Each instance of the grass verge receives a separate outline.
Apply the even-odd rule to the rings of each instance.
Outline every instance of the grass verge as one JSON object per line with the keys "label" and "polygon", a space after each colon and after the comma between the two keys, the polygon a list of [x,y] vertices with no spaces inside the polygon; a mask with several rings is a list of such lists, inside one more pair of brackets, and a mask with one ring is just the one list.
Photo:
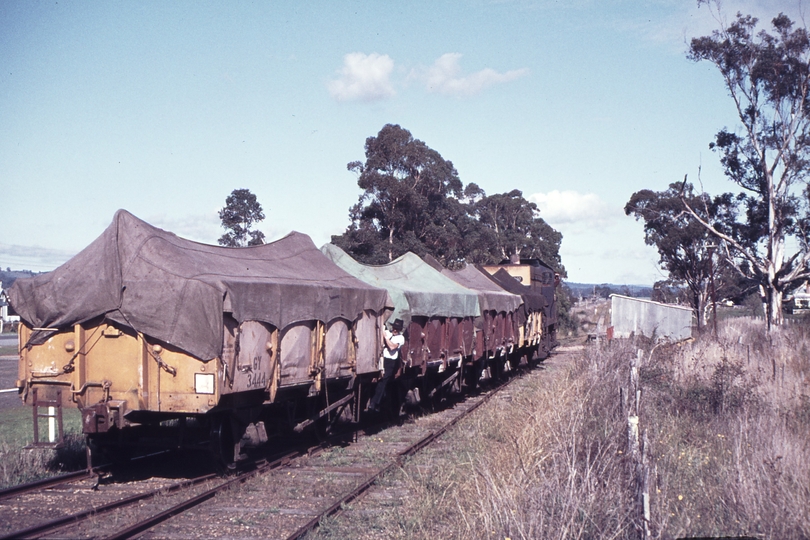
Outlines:
{"label": "grass verge", "polygon": [[84,439],[81,433],[81,417],[78,409],[63,409],[63,418],[65,434],[65,443],[62,448],[54,449],[25,448],[33,441],[32,412],[31,407],[19,407],[0,410],[0,488],[16,485],[63,472],[81,469],[86,465],[84,445]]}
{"label": "grass verge", "polygon": [[649,354],[640,374],[644,391],[641,416],[649,430],[656,484],[652,497],[653,529],[662,537],[751,535],[767,538],[809,538],[810,533],[810,405],[808,378],[810,374],[810,326],[790,325],[767,334],[761,322],[750,319],[734,319],[724,323],[717,339],[706,338],[681,346],[660,347]]}
{"label": "grass verge", "polygon": [[[630,479],[622,460],[624,428],[620,417],[604,413],[605,388],[616,388],[612,384],[594,385],[604,376],[578,356],[564,365],[552,357],[544,371],[537,371],[513,383],[508,394],[495,399],[432,447],[411,459],[403,469],[381,481],[381,489],[391,497],[381,496],[382,502],[372,502],[373,509],[365,510],[366,502],[357,502],[357,511],[325,522],[315,536],[322,538],[484,538],[488,539],[547,538],[635,538],[631,513],[633,502],[626,496]],[[615,366],[603,365],[604,370],[616,372]]]}

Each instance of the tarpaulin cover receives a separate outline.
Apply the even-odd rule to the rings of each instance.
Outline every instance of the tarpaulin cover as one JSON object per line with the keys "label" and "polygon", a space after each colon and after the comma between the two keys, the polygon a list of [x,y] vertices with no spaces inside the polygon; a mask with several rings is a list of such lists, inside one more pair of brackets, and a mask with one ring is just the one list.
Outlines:
{"label": "tarpaulin cover", "polygon": [[500,269],[494,274],[489,274],[486,270],[479,268],[478,270],[485,276],[507,291],[521,296],[523,300],[523,304],[522,308],[518,310],[519,316],[519,323],[522,324],[526,321],[528,312],[544,312],[548,303],[542,293],[520,283],[504,269]]}
{"label": "tarpaulin cover", "polygon": [[377,266],[364,265],[356,261],[340,248],[332,244],[326,244],[321,249],[329,258],[346,271],[369,284],[387,289],[394,303],[394,311],[390,320],[400,318],[407,324],[413,316],[475,317],[480,316],[480,311],[477,293],[464,287],[432,268],[415,254],[409,252],[388,264]]}
{"label": "tarpaulin cover", "polygon": [[456,271],[445,268],[441,270],[442,274],[450,278],[465,287],[478,292],[480,305],[483,310],[493,310],[497,312],[515,312],[523,302],[521,296],[508,292],[484,275],[477,268],[468,265],[461,269]]}
{"label": "tarpaulin cover", "polygon": [[381,311],[393,305],[385,289],[374,288],[343,271],[326,258],[306,235],[295,232],[273,243],[245,248],[229,248],[196,243],[152,226],[121,209],[104,233],[76,256],[52,272],[16,281],[9,291],[9,299],[22,319],[36,328],[62,328],[104,315],[109,319],[175,346],[203,360],[220,356],[223,340],[223,311],[231,312],[236,321],[257,320],[282,328],[299,321],[316,320],[327,322],[339,317],[353,321],[366,309]]}

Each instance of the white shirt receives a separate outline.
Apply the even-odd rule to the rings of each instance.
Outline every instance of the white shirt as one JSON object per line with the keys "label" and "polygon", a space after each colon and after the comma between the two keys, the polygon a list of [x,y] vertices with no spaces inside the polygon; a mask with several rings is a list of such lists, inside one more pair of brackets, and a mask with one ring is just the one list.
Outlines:
{"label": "white shirt", "polygon": [[394,335],[386,329],[385,334],[389,341],[390,341],[396,345],[396,347],[393,351],[389,349],[384,342],[383,357],[386,358],[393,359],[397,358],[397,353],[404,343],[405,341],[404,335],[400,334]]}

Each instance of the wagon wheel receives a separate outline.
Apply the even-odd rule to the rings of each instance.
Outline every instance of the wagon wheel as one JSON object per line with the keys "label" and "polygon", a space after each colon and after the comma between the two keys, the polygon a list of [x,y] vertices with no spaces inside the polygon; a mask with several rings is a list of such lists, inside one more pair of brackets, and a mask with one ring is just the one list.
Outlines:
{"label": "wagon wheel", "polygon": [[521,362],[523,356],[523,352],[519,349],[511,352],[505,352],[507,359],[511,366],[512,370],[517,370]]}
{"label": "wagon wheel", "polygon": [[484,370],[484,360],[479,359],[471,362],[463,373],[464,379],[464,383],[470,391],[474,391],[478,388],[480,379]]}
{"label": "wagon wheel", "polygon": [[529,369],[534,369],[538,366],[540,361],[539,356],[536,349],[531,349],[533,350],[528,351],[525,355]]}
{"label": "wagon wheel", "polygon": [[111,444],[102,437],[96,436],[86,435],[86,450],[88,469],[90,469],[92,464],[111,464],[115,466],[120,466],[129,462],[132,458],[134,454],[134,445]]}
{"label": "wagon wheel", "polygon": [[458,374],[455,380],[453,381],[451,390],[453,394],[457,395],[462,393],[464,384],[463,383],[466,372],[472,367],[468,365],[461,362],[458,368]]}
{"label": "wagon wheel", "polygon": [[[325,442],[333,433],[333,427],[338,415],[336,411],[333,412],[317,419],[307,428],[313,431],[319,443]],[[327,407],[327,402],[323,392],[318,398],[311,401],[308,405],[308,417],[314,417],[322,410]]]}
{"label": "wagon wheel", "polygon": [[330,420],[329,416],[325,416],[315,421],[312,425],[311,428],[317,438],[318,442],[326,442],[333,432],[334,420]]}
{"label": "wagon wheel", "polygon": [[210,450],[217,464],[229,469],[235,467],[235,443],[232,424],[231,420],[227,414],[219,414],[213,418],[211,427],[210,438]]}

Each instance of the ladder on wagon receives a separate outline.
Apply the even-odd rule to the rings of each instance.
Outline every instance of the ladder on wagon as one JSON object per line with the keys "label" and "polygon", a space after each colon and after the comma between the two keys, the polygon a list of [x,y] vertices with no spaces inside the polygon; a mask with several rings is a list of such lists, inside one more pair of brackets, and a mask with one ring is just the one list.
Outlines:
{"label": "ladder on wagon", "polygon": [[[35,448],[59,448],[64,442],[63,418],[62,413],[62,389],[56,388],[56,399],[39,399],[36,387],[31,390],[32,398],[34,442],[28,447]],[[47,440],[43,440],[40,433],[40,419],[47,419]]]}

